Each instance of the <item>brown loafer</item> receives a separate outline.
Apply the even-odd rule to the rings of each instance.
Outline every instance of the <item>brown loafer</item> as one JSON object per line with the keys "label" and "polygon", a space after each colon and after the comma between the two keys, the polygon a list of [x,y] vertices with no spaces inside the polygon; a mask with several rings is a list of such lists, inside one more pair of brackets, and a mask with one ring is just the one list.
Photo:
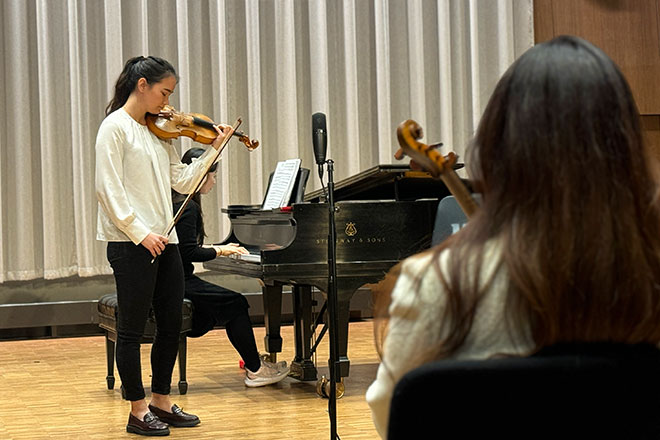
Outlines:
{"label": "brown loafer", "polygon": [[162,422],[159,418],[149,411],[141,421],[131,413],[126,427],[126,432],[147,436],[166,436],[170,434],[170,432],[167,424]]}
{"label": "brown loafer", "polygon": [[171,406],[172,412],[167,412],[150,404],[149,407],[150,411],[154,413],[160,420],[174,427],[191,427],[200,423],[200,419],[195,415],[186,413],[176,405]]}

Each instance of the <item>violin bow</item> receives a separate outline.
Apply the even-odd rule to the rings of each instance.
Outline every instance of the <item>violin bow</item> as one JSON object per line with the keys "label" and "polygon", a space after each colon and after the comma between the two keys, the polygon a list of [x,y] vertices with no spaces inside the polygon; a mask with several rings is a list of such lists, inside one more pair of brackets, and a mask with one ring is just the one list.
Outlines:
{"label": "violin bow", "polygon": [[[170,222],[163,235],[169,239],[169,236],[180,218],[184,210],[194,194],[199,190],[205,177],[209,172],[211,167],[215,164],[226,145],[242,122],[241,118],[238,118],[232,127],[230,127],[230,131],[224,138],[220,146],[214,154],[213,161],[210,161],[208,166],[204,168],[204,173],[202,173],[197,177],[194,190],[188,194],[178,211]],[[157,259],[154,257],[151,262],[152,263]]]}

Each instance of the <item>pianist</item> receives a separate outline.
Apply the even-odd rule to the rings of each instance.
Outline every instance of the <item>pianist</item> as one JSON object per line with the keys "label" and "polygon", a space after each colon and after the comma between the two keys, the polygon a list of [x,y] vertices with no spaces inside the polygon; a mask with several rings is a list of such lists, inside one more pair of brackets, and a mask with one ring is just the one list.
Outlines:
{"label": "pianist", "polygon": [[392,388],[405,373],[433,359],[483,359],[499,355],[527,355],[559,342],[660,343],[660,213],[652,171],[654,161],[642,139],[638,111],[626,80],[610,58],[592,44],[576,37],[559,37],[528,50],[505,72],[489,101],[469,152],[470,175],[482,190],[482,206],[463,229],[432,250],[405,260],[391,296],[390,318],[377,377],[366,393],[379,434],[386,437]]}
{"label": "pianist", "polygon": [[[247,387],[260,387],[281,381],[288,375],[289,369],[285,362],[272,363],[260,356],[258,352],[248,311],[249,304],[243,295],[205,281],[193,274],[193,262],[201,262],[211,260],[217,257],[249,253],[246,249],[236,244],[231,244],[220,246],[203,246],[205,235],[201,203],[201,194],[207,194],[216,184],[216,164],[211,168],[198,192],[191,198],[177,224],[176,229],[179,240],[179,247],[185,275],[185,297],[193,301],[193,327],[188,337],[200,337],[217,326],[224,326],[230,341],[245,363],[246,375],[244,381]],[[183,155],[182,162],[188,164],[205,152],[199,148],[192,148]],[[174,214],[178,211],[186,197],[173,191]]]}

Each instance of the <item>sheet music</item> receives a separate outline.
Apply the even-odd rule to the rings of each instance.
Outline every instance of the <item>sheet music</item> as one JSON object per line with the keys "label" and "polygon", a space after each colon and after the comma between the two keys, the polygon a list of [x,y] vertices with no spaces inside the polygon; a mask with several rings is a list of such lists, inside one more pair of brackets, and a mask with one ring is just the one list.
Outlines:
{"label": "sheet music", "polygon": [[290,199],[297,174],[301,164],[301,159],[297,158],[279,162],[278,163],[261,210],[268,210],[287,206]]}

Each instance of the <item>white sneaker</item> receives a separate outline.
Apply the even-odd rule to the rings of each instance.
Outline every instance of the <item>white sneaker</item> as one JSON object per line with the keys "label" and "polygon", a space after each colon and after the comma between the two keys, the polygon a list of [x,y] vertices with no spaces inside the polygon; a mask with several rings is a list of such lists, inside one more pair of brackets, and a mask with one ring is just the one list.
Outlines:
{"label": "white sneaker", "polygon": [[259,387],[271,384],[276,383],[286,378],[289,372],[289,367],[279,368],[278,367],[280,363],[275,364],[261,359],[261,367],[255,373],[245,367],[246,375],[244,382],[247,387]]}
{"label": "white sneaker", "polygon": [[[286,361],[280,361],[273,364],[276,365],[278,369],[284,369],[288,366]],[[270,355],[266,353],[265,354],[261,354],[260,357],[261,360],[272,364],[269,360],[270,359]]]}

